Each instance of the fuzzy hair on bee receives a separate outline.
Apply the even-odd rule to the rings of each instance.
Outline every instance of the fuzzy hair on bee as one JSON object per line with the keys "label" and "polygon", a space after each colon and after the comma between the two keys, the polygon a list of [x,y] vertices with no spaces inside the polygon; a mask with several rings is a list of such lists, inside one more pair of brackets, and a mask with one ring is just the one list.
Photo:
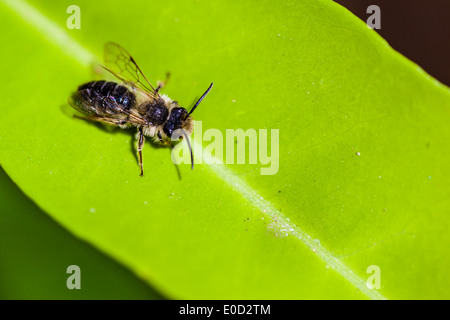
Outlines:
{"label": "fuzzy hair on bee", "polygon": [[179,106],[177,102],[171,99],[167,95],[159,93],[167,81],[158,83],[156,89],[152,86],[130,54],[122,46],[109,41],[104,47],[104,58],[105,66],[101,66],[116,77],[120,82],[102,80],[89,82],[79,86],[77,90],[69,99],[69,104],[74,108],[85,115],[84,120],[96,121],[126,129],[132,127],[137,127],[136,144],[140,169],[140,175],[143,176],[143,166],[142,151],[146,136],[152,138],[154,143],[161,143],[165,145],[172,145],[172,137],[175,132],[181,132],[181,139],[185,139],[190,151],[191,159],[191,166],[193,170],[193,156],[189,138],[193,130],[194,123],[191,115],[213,86],[213,82],[195,104],[189,112],[184,108]]}

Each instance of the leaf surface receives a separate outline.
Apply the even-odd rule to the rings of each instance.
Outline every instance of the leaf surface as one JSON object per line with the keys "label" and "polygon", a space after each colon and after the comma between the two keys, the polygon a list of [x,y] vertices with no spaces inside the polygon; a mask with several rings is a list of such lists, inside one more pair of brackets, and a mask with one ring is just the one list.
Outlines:
{"label": "leaf surface", "polygon": [[[0,11],[5,43],[10,44],[1,52],[4,63],[0,127],[0,163],[15,182],[35,202],[68,230],[120,261],[168,297],[216,299],[382,298],[449,298],[448,264],[450,178],[449,174],[450,102],[449,90],[389,47],[385,41],[342,7],[330,1],[262,2],[197,1],[133,2],[113,1],[77,1],[81,11],[81,30],[66,29],[68,1],[44,2],[7,1]],[[92,65],[99,63],[103,44],[111,40],[119,43],[131,53],[153,84],[170,70],[172,76],[164,92],[188,109],[212,81],[215,86],[193,115],[202,122],[202,130],[219,129],[225,140],[227,129],[270,129],[279,129],[279,169],[276,175],[260,175],[266,164],[197,165],[192,172],[189,165],[173,166],[169,149],[154,147],[148,141],[144,149],[145,178],[140,178],[133,148],[135,131],[109,130],[70,117],[63,111],[68,97],[81,83],[93,80]],[[371,264],[381,269],[381,290],[369,289],[366,285]],[[199,135],[195,135],[196,147],[202,142]]]}

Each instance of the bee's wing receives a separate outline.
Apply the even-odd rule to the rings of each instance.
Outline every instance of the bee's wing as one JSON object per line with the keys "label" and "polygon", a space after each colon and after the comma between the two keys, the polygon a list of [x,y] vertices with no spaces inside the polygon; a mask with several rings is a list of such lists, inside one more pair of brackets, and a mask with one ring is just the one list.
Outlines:
{"label": "bee's wing", "polygon": [[[88,119],[104,122],[110,124],[114,124],[118,125],[123,123],[123,121],[139,126],[148,125],[146,119],[140,114],[131,110],[120,108],[120,112],[109,114],[104,112],[100,112],[100,109],[79,102],[76,94],[68,99],[68,103],[76,110],[86,115]],[[117,103],[108,98],[104,100],[105,106],[109,104],[109,109],[117,108]],[[118,117],[122,115],[127,115],[126,119],[120,118]]]}
{"label": "bee's wing", "polygon": [[113,42],[107,42],[104,47],[104,61],[107,66],[101,66],[122,81],[140,89],[153,97],[159,96],[158,94],[146,77],[131,55],[121,46]]}

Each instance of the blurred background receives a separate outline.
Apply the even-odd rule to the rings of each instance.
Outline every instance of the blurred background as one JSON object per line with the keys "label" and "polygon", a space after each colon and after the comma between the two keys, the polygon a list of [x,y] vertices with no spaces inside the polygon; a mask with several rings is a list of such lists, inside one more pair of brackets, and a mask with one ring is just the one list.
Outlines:
{"label": "blurred background", "polygon": [[[0,299],[160,299],[165,298],[156,290],[151,288],[126,269],[91,246],[73,236],[55,222],[22,193],[0,167]],[[366,12],[369,5],[378,5],[381,10],[381,29],[376,31],[395,49],[419,65],[427,72],[444,84],[450,85],[450,70],[449,66],[450,46],[450,2],[446,0],[418,1],[413,0],[336,0],[364,21],[371,15]],[[84,267],[88,266],[89,273],[83,273],[81,284],[90,290],[67,290],[65,285],[68,275],[64,271],[74,261]]]}
{"label": "blurred background", "polygon": [[367,8],[371,5],[376,5],[380,7],[381,13],[381,29],[376,31],[395,49],[411,60],[422,67],[425,71],[444,84],[450,87],[450,1],[446,0],[432,0],[428,1],[418,0],[334,0],[338,3],[345,7],[352,12],[362,20],[366,21],[371,14],[367,12]]}

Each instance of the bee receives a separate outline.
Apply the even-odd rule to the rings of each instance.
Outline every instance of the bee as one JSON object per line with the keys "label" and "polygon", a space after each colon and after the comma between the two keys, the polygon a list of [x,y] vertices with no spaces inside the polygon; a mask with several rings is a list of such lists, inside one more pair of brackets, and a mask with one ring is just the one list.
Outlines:
{"label": "bee", "polygon": [[104,48],[104,60],[105,66],[100,66],[119,80],[119,82],[102,80],[89,82],[79,86],[77,90],[69,99],[69,104],[74,108],[85,115],[84,119],[124,128],[137,127],[136,144],[140,169],[140,176],[143,176],[143,161],[142,152],[145,140],[145,136],[153,138],[154,142],[172,146],[172,136],[175,131],[183,133],[176,138],[186,139],[189,148],[191,159],[191,169],[193,169],[193,155],[188,136],[192,133],[194,124],[191,115],[213,86],[213,82],[189,111],[180,106],[166,95],[159,93],[167,81],[158,83],[156,88],[152,86],[131,55],[121,46],[112,42],[107,42]]}

